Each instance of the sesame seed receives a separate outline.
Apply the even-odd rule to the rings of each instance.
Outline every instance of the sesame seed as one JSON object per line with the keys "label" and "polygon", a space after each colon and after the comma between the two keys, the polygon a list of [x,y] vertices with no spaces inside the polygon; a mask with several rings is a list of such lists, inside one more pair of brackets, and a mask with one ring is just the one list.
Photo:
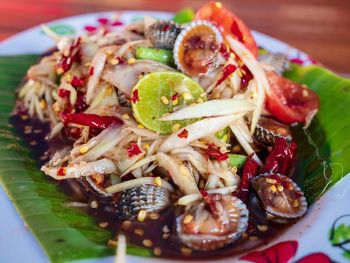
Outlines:
{"label": "sesame seed", "polygon": [[21,119],[25,121],[25,120],[29,119],[29,116],[27,115],[21,115]]}
{"label": "sesame seed", "polygon": [[33,146],[38,145],[36,144],[38,143],[34,140],[29,143],[32,147]]}
{"label": "sesame seed", "polygon": [[247,239],[249,236],[245,231],[242,235],[243,240],[244,239]]}
{"label": "sesame seed", "polygon": [[172,105],[174,105],[174,106],[178,104],[179,100],[177,97],[176,99],[172,101]]}
{"label": "sesame seed", "polygon": [[157,186],[162,186],[162,181],[160,177],[156,177],[154,180],[154,184]]}
{"label": "sesame seed", "polygon": [[296,207],[294,208],[299,207],[300,204],[298,200],[294,200],[293,205],[293,207]]}
{"label": "sesame seed", "polygon": [[230,52],[230,57],[234,59],[236,58],[236,55],[232,52]]}
{"label": "sesame seed", "polygon": [[249,240],[254,241],[258,240],[258,237],[256,236],[251,236],[250,235]]}
{"label": "sesame seed", "polygon": [[266,225],[257,225],[258,230],[262,232],[266,232],[268,230],[268,226]]}
{"label": "sesame seed", "polygon": [[169,233],[164,233],[162,236],[163,239],[168,239],[170,235]]}
{"label": "sesame seed", "polygon": [[110,59],[109,61],[111,65],[115,65],[119,64],[119,59],[115,58]]}
{"label": "sesame seed", "polygon": [[177,123],[173,125],[171,129],[172,129],[172,132],[175,132],[182,126],[178,123]]}
{"label": "sesame seed", "polygon": [[153,242],[151,240],[147,239],[144,239],[146,240],[142,240],[144,241],[142,242],[145,247],[152,247],[153,246]]}
{"label": "sesame seed", "polygon": [[94,209],[98,208],[98,202],[94,200],[94,202],[93,200],[90,204],[90,207]]}
{"label": "sesame seed", "polygon": [[147,215],[147,211],[145,210],[141,210],[138,212],[137,219],[139,222],[142,222],[146,219]]}
{"label": "sesame seed", "polygon": [[126,230],[131,227],[132,223],[130,220],[125,220],[124,222],[123,220],[122,226],[121,224],[122,229]]}
{"label": "sesame seed", "polygon": [[99,227],[104,228],[106,228],[108,226],[108,222],[100,222],[99,225]]}
{"label": "sesame seed", "polygon": [[220,2],[215,2],[215,6],[218,8],[222,8],[222,3]]}
{"label": "sesame seed", "polygon": [[45,109],[47,105],[45,100],[42,99],[40,102],[40,107],[41,109]]}
{"label": "sesame seed", "polygon": [[44,130],[39,129],[35,129],[33,132],[36,134],[38,134],[42,132]]}
{"label": "sesame seed", "polygon": [[110,247],[117,247],[117,243],[118,245],[117,241],[113,240],[108,240],[107,245]]}
{"label": "sesame seed", "polygon": [[236,71],[238,76],[241,78],[243,77],[243,74],[241,70],[238,70]]}
{"label": "sesame seed", "polygon": [[108,96],[112,95],[113,89],[113,87],[112,86],[108,86],[105,91],[105,94]]}
{"label": "sesame seed", "polygon": [[136,126],[140,129],[144,129],[145,128],[144,125],[140,124],[139,124]]}
{"label": "sesame seed", "polygon": [[192,251],[191,249],[186,247],[182,247],[181,249],[181,253],[184,255],[189,255],[193,252]]}
{"label": "sesame seed", "polygon": [[149,217],[151,220],[156,220],[160,218],[158,217],[160,217],[158,213],[151,213]]}
{"label": "sesame seed", "polygon": [[235,153],[240,152],[241,148],[241,146],[239,145],[235,145],[232,149],[233,152]]}
{"label": "sesame seed", "polygon": [[132,58],[128,59],[128,64],[132,65],[133,64],[137,61],[136,60],[135,58]]}
{"label": "sesame seed", "polygon": [[162,103],[166,105],[170,104],[169,103],[169,99],[167,97],[163,96],[161,96],[161,98],[160,98]]}
{"label": "sesame seed", "polygon": [[277,191],[277,189],[275,185],[271,185],[270,188],[273,193],[276,193]]}
{"label": "sesame seed", "polygon": [[153,251],[154,255],[159,256],[163,253],[162,252],[160,248],[159,247],[155,247]]}
{"label": "sesame seed", "polygon": [[164,225],[162,229],[163,232],[168,233],[170,232],[170,230],[168,226],[166,225]]}
{"label": "sesame seed", "polygon": [[309,96],[309,92],[305,87],[302,92],[302,96],[304,97],[308,97]]}
{"label": "sesame seed", "polygon": [[136,228],[134,231],[135,234],[139,236],[143,236],[144,234],[144,230],[140,228]]}
{"label": "sesame seed", "polygon": [[148,150],[150,147],[150,145],[148,144],[144,144],[143,147],[143,149]]}
{"label": "sesame seed", "polygon": [[65,79],[69,84],[72,80],[72,74],[68,73],[66,74],[65,75]]}
{"label": "sesame seed", "polygon": [[58,75],[61,75],[64,71],[61,67],[57,69],[56,72]]}
{"label": "sesame seed", "polygon": [[284,188],[282,185],[278,185],[277,188],[278,191],[281,192],[285,189]]}
{"label": "sesame seed", "polygon": [[182,94],[183,98],[186,100],[191,100],[193,98],[191,94],[187,92],[186,92]]}
{"label": "sesame seed", "polygon": [[277,182],[275,179],[267,178],[265,179],[267,183],[274,184]]}
{"label": "sesame seed", "polygon": [[184,224],[188,224],[193,220],[193,216],[189,214],[190,215],[186,215],[183,221]]}
{"label": "sesame seed", "polygon": [[82,154],[84,154],[88,152],[89,151],[89,147],[85,145],[85,146],[80,147],[79,152]]}
{"label": "sesame seed", "polygon": [[131,117],[127,114],[123,114],[122,117],[124,119],[125,119],[129,120],[130,118]]}

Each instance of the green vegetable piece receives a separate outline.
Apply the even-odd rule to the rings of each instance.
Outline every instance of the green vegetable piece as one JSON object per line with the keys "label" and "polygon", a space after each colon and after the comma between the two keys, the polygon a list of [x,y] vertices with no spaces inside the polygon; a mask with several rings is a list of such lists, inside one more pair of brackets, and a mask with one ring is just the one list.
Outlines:
{"label": "green vegetable piece", "polygon": [[235,166],[239,169],[241,169],[244,165],[246,161],[247,157],[248,156],[236,154],[228,154],[229,158],[229,163],[231,166]]}
{"label": "green vegetable piece", "polygon": [[195,121],[195,119],[190,119],[179,121],[161,121],[158,119],[165,114],[174,111],[174,108],[189,105],[196,102],[199,98],[204,101],[207,99],[205,91],[201,88],[199,84],[182,73],[167,71],[169,72],[153,72],[142,77],[132,91],[132,107],[135,118],[148,129],[165,134],[172,133],[173,129],[183,127]]}
{"label": "green vegetable piece", "polygon": [[229,142],[230,136],[229,128],[227,127],[215,133],[215,136],[221,141],[225,143]]}
{"label": "green vegetable piece", "polygon": [[166,64],[170,66],[173,66],[174,64],[173,56],[173,52],[169,50],[160,49],[143,47],[138,47],[136,50],[136,58],[139,59],[147,59],[156,61],[161,63]]}
{"label": "green vegetable piece", "polygon": [[173,18],[173,21],[177,23],[182,24],[188,23],[194,20],[195,16],[195,13],[193,9],[191,8],[184,8],[177,12]]}

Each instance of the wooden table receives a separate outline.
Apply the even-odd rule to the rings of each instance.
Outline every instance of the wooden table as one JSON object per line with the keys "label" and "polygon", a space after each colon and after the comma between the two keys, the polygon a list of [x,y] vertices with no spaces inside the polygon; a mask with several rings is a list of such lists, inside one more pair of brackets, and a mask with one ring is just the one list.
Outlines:
{"label": "wooden table", "polygon": [[[237,14],[242,17],[251,28],[275,37],[292,45],[306,52],[316,59],[337,72],[346,74],[350,74],[350,0],[240,0],[228,1],[222,0],[224,4],[228,6]],[[208,1],[199,0],[73,0],[0,0],[0,41],[26,28],[61,17],[97,11],[142,9],[153,10],[175,11],[186,6],[197,8]]]}

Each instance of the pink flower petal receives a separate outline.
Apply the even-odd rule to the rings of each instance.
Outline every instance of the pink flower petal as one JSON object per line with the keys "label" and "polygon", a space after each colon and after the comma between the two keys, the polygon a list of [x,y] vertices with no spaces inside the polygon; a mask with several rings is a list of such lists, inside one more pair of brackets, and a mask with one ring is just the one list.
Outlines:
{"label": "pink flower petal", "polygon": [[303,65],[304,63],[304,61],[302,59],[298,58],[294,58],[289,61],[296,64],[298,64]]}
{"label": "pink flower petal", "polygon": [[105,18],[101,17],[103,18],[98,18],[97,20],[100,24],[105,25],[109,24],[110,22],[108,18]]}
{"label": "pink flower petal", "polygon": [[115,26],[122,26],[123,24],[123,22],[119,20],[114,20],[116,21],[112,21],[114,22],[110,25]]}
{"label": "pink flower petal", "polygon": [[97,30],[97,27],[89,25],[84,27],[85,31],[89,32],[93,32]]}

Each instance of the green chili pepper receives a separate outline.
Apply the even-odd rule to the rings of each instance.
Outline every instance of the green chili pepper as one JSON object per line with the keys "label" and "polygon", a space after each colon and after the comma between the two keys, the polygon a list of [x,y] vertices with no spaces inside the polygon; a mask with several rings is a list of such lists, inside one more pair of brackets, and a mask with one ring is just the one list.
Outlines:
{"label": "green chili pepper", "polygon": [[136,50],[136,58],[139,59],[147,59],[157,61],[161,63],[166,64],[172,66],[174,65],[173,54],[173,52],[169,50],[159,49],[154,48],[138,47]]}
{"label": "green chili pepper", "polygon": [[188,23],[194,20],[195,16],[195,13],[192,8],[184,8],[177,12],[173,18],[173,21],[177,23],[182,24]]}

